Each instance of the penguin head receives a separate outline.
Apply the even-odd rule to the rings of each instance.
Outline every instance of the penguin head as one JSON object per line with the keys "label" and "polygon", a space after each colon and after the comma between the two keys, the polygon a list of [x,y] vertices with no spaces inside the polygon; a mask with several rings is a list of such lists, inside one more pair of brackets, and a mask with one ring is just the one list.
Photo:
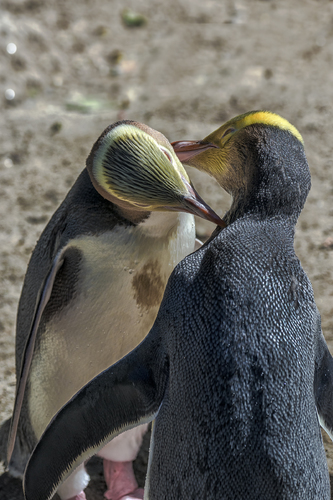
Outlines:
{"label": "penguin head", "polygon": [[243,212],[249,209],[263,211],[267,214],[277,214],[280,210],[288,215],[299,214],[305,202],[310,186],[310,174],[304,150],[303,140],[298,130],[285,119],[274,113],[266,111],[251,111],[230,120],[200,141],[177,141],[172,144],[179,159],[184,163],[206,172],[215,178],[226,191],[233,196],[235,202],[239,205],[241,200]]}
{"label": "penguin head", "polygon": [[220,225],[225,225],[222,221],[200,197],[193,187],[187,173],[175,154],[171,145],[164,135],[141,123],[126,120],[111,125],[104,131],[94,145],[86,163],[91,180],[95,188],[102,196],[115,204],[121,211],[142,213],[154,211],[183,211],[197,215]]}

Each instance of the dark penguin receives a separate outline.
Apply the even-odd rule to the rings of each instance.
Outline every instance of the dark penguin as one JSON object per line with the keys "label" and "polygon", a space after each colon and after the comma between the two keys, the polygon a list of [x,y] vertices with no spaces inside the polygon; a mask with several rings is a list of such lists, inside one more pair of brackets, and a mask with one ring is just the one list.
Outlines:
{"label": "dark penguin", "polygon": [[[176,267],[169,280],[157,318],[149,334],[134,351],[90,382],[56,415],[34,451],[25,474],[26,500],[47,500],[71,471],[114,436],[127,429],[155,418],[145,496],[149,500],[177,500],[198,498],[212,500],[330,500],[329,476],[320,429],[319,420],[332,436],[333,424],[333,361],[321,332],[320,316],[315,304],[312,287],[294,252],[295,225],[310,188],[310,174],[301,137],[297,130],[284,119],[270,112],[251,112],[233,119],[199,143],[186,141],[174,145],[184,161],[208,172],[233,196],[233,203],[225,218],[228,225],[199,250],[187,257]],[[41,474],[46,479],[42,485],[38,480]]]}
{"label": "dark penguin", "polygon": [[[218,223],[222,221],[209,209],[195,192],[185,171],[167,140],[162,134],[136,122],[125,121],[116,123],[105,130],[94,146],[87,160],[87,166],[45,229],[35,249],[28,267],[18,310],[16,346],[17,392],[9,439],[8,460],[10,474],[22,476],[29,456],[53,415],[82,387],[92,378],[136,347],[150,329],[156,317],[168,277],[177,263],[194,249],[195,236],[194,213]],[[105,496],[114,500],[122,498],[142,498],[143,491],[138,490],[131,465],[138,452],[146,426],[128,432],[101,450],[108,489]],[[89,479],[82,466],[58,491],[62,499],[85,499],[83,490]],[[1,432],[3,442],[8,434],[9,421],[3,424]]]}

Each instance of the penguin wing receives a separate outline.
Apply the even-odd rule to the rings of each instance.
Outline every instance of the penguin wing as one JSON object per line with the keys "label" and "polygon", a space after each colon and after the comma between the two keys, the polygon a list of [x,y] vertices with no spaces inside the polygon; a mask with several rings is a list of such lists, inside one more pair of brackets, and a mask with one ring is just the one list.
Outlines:
{"label": "penguin wing", "polygon": [[17,388],[14,408],[8,440],[7,453],[7,462],[9,462],[13,452],[17,431],[24,396],[34,351],[36,338],[42,315],[50,298],[57,274],[63,265],[68,247],[65,247],[60,250],[53,261],[51,268],[39,291],[34,315],[31,324],[30,331],[28,335],[22,360],[20,373]]}
{"label": "penguin wing", "polygon": [[322,332],[320,335],[316,359],[316,364],[314,382],[314,388],[315,398],[319,420],[321,425],[329,435],[333,441],[333,359],[328,348]]}
{"label": "penguin wing", "polygon": [[162,350],[161,341],[157,339],[153,328],[150,333],[138,347],[121,360],[100,374],[80,390],[56,415],[47,428],[36,447],[27,465],[24,481],[25,499],[30,500],[42,500],[51,499],[59,486],[76,467],[95,453],[114,437],[122,432],[135,426],[153,420],[157,414],[164,395],[168,379],[168,361]]}

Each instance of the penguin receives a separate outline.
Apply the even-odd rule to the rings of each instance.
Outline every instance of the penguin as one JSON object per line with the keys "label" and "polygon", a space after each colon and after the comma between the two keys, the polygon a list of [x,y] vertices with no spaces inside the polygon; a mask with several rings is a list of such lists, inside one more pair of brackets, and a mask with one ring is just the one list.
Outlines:
{"label": "penguin", "polygon": [[[173,146],[184,162],[209,173],[233,196],[231,206],[224,219],[228,227],[216,231],[211,240],[181,261],[170,276],[157,317],[151,330],[138,347],[87,384],[55,416],[32,454],[25,473],[24,488],[26,500],[49,500],[55,490],[68,474],[113,437],[128,429],[155,419],[152,436],[144,500],[178,500],[188,498],[211,500],[330,500],[329,474],[319,424],[333,437],[333,361],[321,331],[320,315],[315,303],[312,286],[294,251],[295,226],[310,189],[311,179],[301,134],[285,119],[269,111],[252,111],[229,121],[202,141],[180,141]],[[41,474],[46,479],[43,484],[36,480]]]}
{"label": "penguin", "polygon": [[[63,202],[51,219],[40,238],[32,255],[27,271],[18,308],[16,346],[17,389],[13,417],[2,425],[2,439],[9,433],[7,464],[12,475],[21,477],[30,454],[54,414],[88,381],[133,349],[149,331],[155,319],[167,280],[174,267],[181,259],[194,250],[195,236],[194,214],[218,224],[223,224],[220,218],[210,209],[195,191],[186,172],[176,156],[168,140],[160,133],[142,124],[132,121],[122,121],[109,126],[96,141],[86,162],[86,166]],[[137,456],[147,425],[128,432],[101,450],[100,454],[104,459],[104,472],[108,489],[104,496],[111,500],[142,498],[144,491],[139,489],[133,473],[132,462]],[[84,489],[90,479],[82,465],[57,492],[62,499],[85,500]]]}

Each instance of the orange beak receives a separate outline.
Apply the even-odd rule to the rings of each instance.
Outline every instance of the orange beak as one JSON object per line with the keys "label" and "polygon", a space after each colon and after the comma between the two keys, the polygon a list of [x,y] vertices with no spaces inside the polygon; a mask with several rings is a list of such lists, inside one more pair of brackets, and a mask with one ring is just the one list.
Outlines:
{"label": "orange beak", "polygon": [[[182,163],[186,163],[191,158],[211,148],[217,148],[217,146],[211,143],[205,143],[202,141],[176,141],[171,144],[178,158]],[[206,203],[201,198],[191,185],[189,191],[193,190],[192,196],[186,199],[187,204],[190,212],[212,221],[221,227],[226,227],[226,223],[218,217]],[[208,210],[205,216],[204,214],[203,213]]]}
{"label": "orange beak", "polygon": [[185,183],[188,193],[182,200],[182,210],[210,221],[216,224],[221,227],[226,227],[226,223],[212,210],[200,196],[196,191],[191,184],[189,184],[183,177],[183,182]]}
{"label": "orange beak", "polygon": [[176,141],[171,143],[172,146],[178,158],[182,163],[186,163],[189,159],[209,149],[218,148],[215,144],[210,143],[206,143],[202,141],[192,141],[188,140],[186,141]]}

